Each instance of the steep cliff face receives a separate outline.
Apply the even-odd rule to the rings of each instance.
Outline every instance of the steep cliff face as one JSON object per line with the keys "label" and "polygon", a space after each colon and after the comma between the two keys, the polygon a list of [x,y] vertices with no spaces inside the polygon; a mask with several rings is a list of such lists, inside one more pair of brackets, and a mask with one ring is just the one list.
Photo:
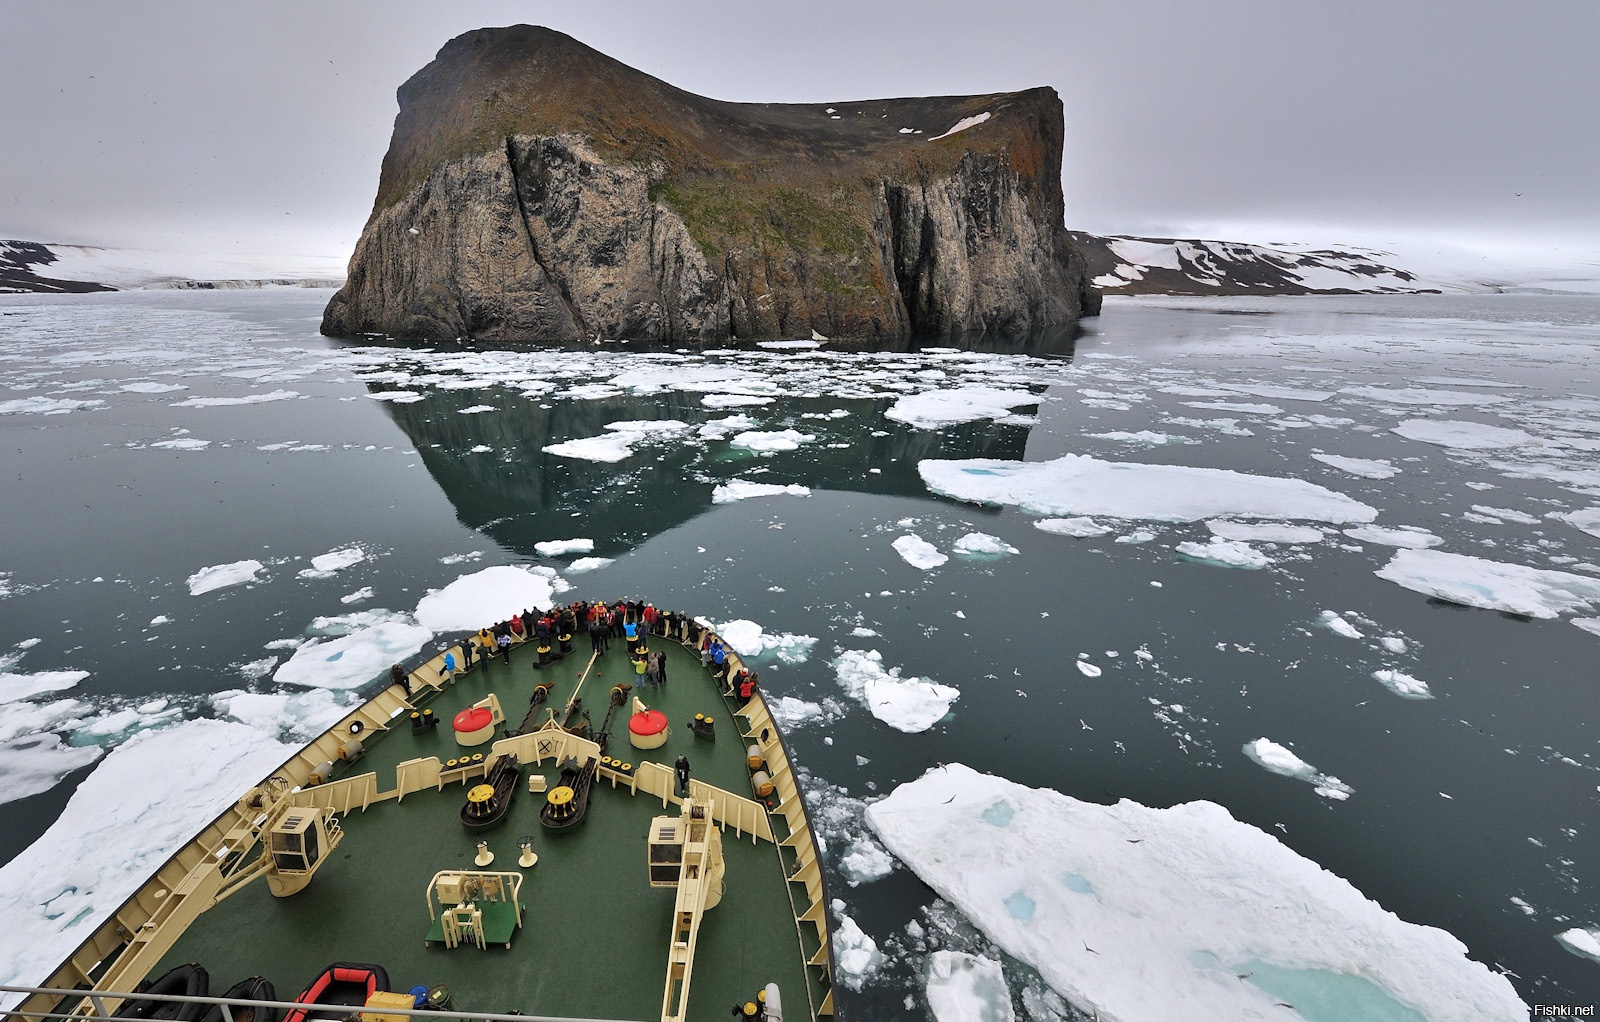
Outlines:
{"label": "steep cliff face", "polygon": [[324,334],[377,332],[410,339],[563,340],[600,336],[671,342],[809,336],[811,330],[842,338],[1034,332],[1098,313],[1099,297],[1062,222],[1060,100],[1051,89],[985,96],[859,101],[812,105],[732,104],[694,96],[620,64],[555,31],[523,26],[470,33],[451,42],[398,92],[401,106],[372,213],[351,261],[347,283],[326,308]]}

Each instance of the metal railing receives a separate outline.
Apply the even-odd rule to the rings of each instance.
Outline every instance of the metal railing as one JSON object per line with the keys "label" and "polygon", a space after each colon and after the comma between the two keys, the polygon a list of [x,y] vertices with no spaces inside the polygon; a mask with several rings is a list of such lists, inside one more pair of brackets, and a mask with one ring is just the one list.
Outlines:
{"label": "metal railing", "polygon": [[[231,1007],[280,1008],[279,1014],[308,1005],[294,1002],[184,995],[163,995],[148,993],[0,985],[0,994],[46,995],[63,998],[58,1010],[47,1012],[17,1008],[5,1009],[4,1016],[8,1022],[20,1022],[25,1019],[73,1020],[114,1018],[105,1008],[105,1000],[132,1000],[221,1005],[223,1022],[234,1022]],[[524,1013],[496,1013],[455,1010],[324,1005],[321,1011],[314,1011],[313,1016],[345,1018],[362,1015],[404,1015],[416,1018],[461,1020],[465,1022],[640,1022],[640,1020],[616,1020],[537,1015]],[[87,999],[95,1008],[92,1014],[73,1010]]]}

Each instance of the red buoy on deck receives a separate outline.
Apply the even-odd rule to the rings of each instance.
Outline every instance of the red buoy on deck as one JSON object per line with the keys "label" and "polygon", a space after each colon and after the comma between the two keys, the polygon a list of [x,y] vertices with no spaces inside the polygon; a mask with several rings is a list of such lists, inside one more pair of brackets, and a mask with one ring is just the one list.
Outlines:
{"label": "red buoy on deck", "polygon": [[481,744],[492,737],[494,728],[492,711],[486,707],[473,707],[460,711],[453,719],[453,726],[457,743],[463,746],[472,746]]}
{"label": "red buoy on deck", "polygon": [[629,721],[630,743],[637,749],[651,749],[658,748],[666,742],[669,730],[666,714],[660,710],[648,709],[632,715]]}

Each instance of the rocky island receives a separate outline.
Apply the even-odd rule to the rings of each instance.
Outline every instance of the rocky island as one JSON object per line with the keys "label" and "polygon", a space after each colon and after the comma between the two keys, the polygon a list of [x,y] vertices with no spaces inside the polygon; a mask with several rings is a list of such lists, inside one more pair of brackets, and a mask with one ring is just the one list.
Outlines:
{"label": "rocky island", "polygon": [[339,337],[374,332],[414,340],[547,341],[605,338],[690,343],[821,336],[845,339],[1037,333],[1099,312],[1100,297],[1062,219],[1062,102],[1051,87],[978,96],[861,100],[811,104],[730,103],[694,95],[633,69],[551,29],[519,26],[470,32],[451,41],[398,91],[399,109],[372,211],[351,259],[347,281],[325,310],[321,332]]}

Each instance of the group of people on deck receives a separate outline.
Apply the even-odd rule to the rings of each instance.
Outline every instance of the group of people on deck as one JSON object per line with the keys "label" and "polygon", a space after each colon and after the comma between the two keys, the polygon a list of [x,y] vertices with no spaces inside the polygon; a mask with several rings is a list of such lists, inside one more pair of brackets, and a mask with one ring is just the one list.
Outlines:
{"label": "group of people on deck", "polygon": [[[747,701],[756,689],[756,675],[742,668],[729,680],[728,646],[712,630],[680,611],[661,611],[649,603],[619,600],[613,603],[578,601],[540,613],[529,609],[471,634],[461,644],[464,662],[458,662],[453,650],[445,653],[440,672],[441,677],[490,665],[497,653],[508,665],[511,645],[532,639],[547,647],[552,639],[561,643],[563,651],[569,650],[572,637],[581,630],[588,632],[595,655],[609,652],[611,638],[623,639],[642,685],[664,686],[667,680],[666,656],[661,652],[648,650],[648,635],[663,636],[698,649],[702,664],[742,702]],[[409,688],[409,678],[398,663],[391,670],[391,681]]]}

